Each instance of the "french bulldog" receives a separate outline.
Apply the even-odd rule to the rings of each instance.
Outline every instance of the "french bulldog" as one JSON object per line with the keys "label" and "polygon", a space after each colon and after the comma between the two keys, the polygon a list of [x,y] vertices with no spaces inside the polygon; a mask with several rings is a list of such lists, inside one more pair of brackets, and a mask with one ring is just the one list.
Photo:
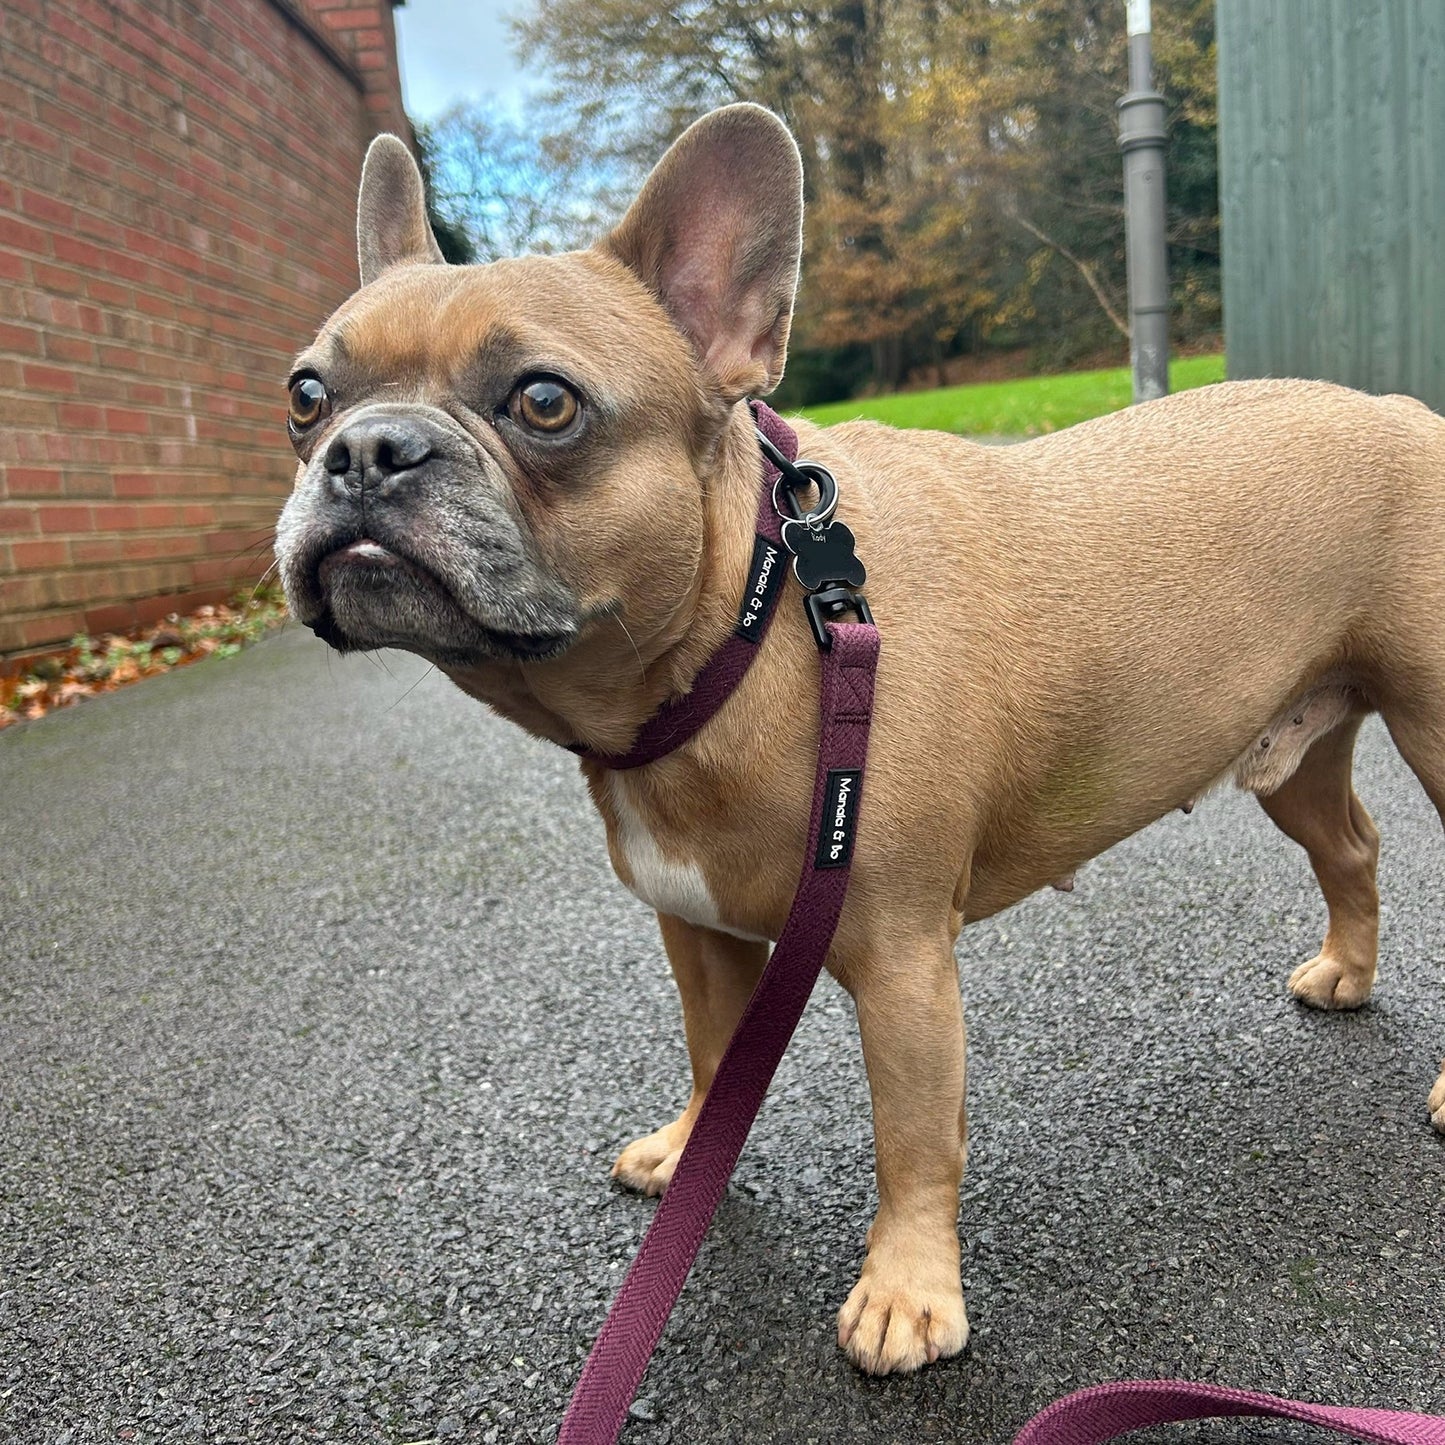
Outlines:
{"label": "french bulldog", "polygon": [[[1329,913],[1323,947],[1289,977],[1294,997],[1321,1010],[1364,1004],[1376,976],[1378,832],[1351,787],[1352,750],[1363,718],[1376,710],[1438,810],[1445,802],[1445,421],[1418,402],[1305,381],[1257,381],[1195,389],[1011,447],[856,422],[824,429],[796,420],[802,454],[836,476],[883,641],[863,812],[849,894],[826,966],[855,1000],[872,1100],[879,1203],[858,1282],[838,1313],[838,1341],[865,1372],[907,1371],[958,1352],[967,1340],[957,1221],[966,1139],[964,1026],[953,946],[963,924],[997,913],[1232,775],[1309,855]],[[360,287],[325,324],[291,371],[289,432],[301,462],[275,544],[292,612],[339,651],[400,647],[430,660],[466,692],[542,739],[620,755],[662,703],[681,696],[734,626],[751,559],[761,471],[749,398],[765,396],[782,378],[801,252],[802,164],[788,129],[765,109],[736,104],[702,117],[667,151],[621,222],[589,251],[447,266],[426,220],[421,176],[401,141],[381,135],[366,155],[358,200]],[[692,1090],[681,1115],[623,1148],[612,1173],[647,1195],[665,1190],[730,1035],[787,914],[808,827],[817,730],[817,650],[791,582],[774,625],[729,703],[682,749],[631,772],[581,763],[620,880],[655,910],[684,1011]],[[1432,1124],[1445,1132],[1445,1073],[1428,1095]]]}

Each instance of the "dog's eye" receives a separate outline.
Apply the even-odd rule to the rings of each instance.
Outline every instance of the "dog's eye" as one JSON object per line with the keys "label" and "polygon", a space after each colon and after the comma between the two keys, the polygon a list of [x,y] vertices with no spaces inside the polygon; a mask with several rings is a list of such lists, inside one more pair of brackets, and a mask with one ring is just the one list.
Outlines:
{"label": "dog's eye", "polygon": [[518,387],[510,399],[508,410],[514,420],[536,432],[553,435],[564,432],[572,426],[580,413],[580,404],[576,395],[565,384],[549,378],[538,378]]}
{"label": "dog's eye", "polygon": [[319,379],[313,376],[304,376],[295,380],[291,386],[289,396],[288,420],[291,427],[298,431],[307,429],[331,413],[331,402],[325,387]]}

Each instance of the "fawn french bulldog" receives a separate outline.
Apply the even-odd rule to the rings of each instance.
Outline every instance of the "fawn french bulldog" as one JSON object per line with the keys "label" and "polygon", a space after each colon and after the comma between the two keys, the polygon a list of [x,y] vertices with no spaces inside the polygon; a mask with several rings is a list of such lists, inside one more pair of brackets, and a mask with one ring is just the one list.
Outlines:
{"label": "fawn french bulldog", "polygon": [[[964,1025],[953,948],[961,925],[1003,909],[1231,775],[1308,854],[1329,911],[1324,945],[1288,981],[1295,997],[1319,1009],[1358,1008],[1376,973],[1378,832],[1351,787],[1352,748],[1363,717],[1376,710],[1438,810],[1445,795],[1445,421],[1417,402],[1298,380],[1210,386],[1007,448],[858,422],[824,430],[797,421],[802,455],[830,469],[869,571],[867,595],[883,637],[865,802],[848,898],[827,965],[855,999],[872,1099],[879,1203],[859,1281],[839,1312],[839,1342],[865,1371],[904,1371],[961,1350],[967,1337],[956,1220],[966,1137]],[[767,111],[741,104],[704,116],[668,151],[619,226],[586,252],[446,266],[427,224],[419,173],[401,142],[383,135],[368,152],[359,199],[360,288],[329,320],[291,373],[289,430],[301,463],[278,529],[277,554],[292,611],[340,651],[398,646],[430,659],[462,689],[531,732],[560,744],[620,754],[659,705],[682,694],[733,627],[749,568],[761,465],[747,397],[767,394],[782,376],[801,248],[801,163],[791,136]],[[817,733],[817,655],[802,609],[786,598],[752,668],[724,708],[678,752],[627,773],[582,762],[618,877],[655,910],[683,1004],[692,1093],[681,1116],[623,1148],[613,1174],[646,1194],[664,1191],[727,1041],[787,913],[807,830]],[[1428,1097],[1432,1123],[1445,1131],[1445,1073]]]}

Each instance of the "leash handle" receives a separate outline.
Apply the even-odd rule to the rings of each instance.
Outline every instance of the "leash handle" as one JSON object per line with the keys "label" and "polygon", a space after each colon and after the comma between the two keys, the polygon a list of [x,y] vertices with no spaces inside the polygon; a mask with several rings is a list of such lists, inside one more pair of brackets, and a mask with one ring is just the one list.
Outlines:
{"label": "leash handle", "polygon": [[1015,1438],[1014,1445],[1102,1445],[1118,1436],[1147,1426],[1216,1417],[1261,1416],[1302,1422],[1379,1445],[1445,1445],[1445,1417],[1382,1409],[1327,1406],[1222,1386],[1177,1380],[1130,1380],[1086,1388],[1058,1400],[1028,1421]]}

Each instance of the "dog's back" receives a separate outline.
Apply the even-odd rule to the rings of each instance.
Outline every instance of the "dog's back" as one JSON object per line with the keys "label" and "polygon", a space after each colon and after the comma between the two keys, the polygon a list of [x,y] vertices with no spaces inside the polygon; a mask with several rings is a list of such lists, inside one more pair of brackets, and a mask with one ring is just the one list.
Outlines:
{"label": "dog's back", "polygon": [[[890,639],[890,645],[930,652],[903,665],[939,686],[935,713],[957,730],[958,789],[986,793],[975,811],[1001,820],[982,838],[969,914],[991,912],[1190,799],[1230,772],[1263,793],[1279,788],[1318,737],[1374,706],[1389,712],[1400,688],[1445,693],[1445,651],[1438,622],[1445,604],[1445,421],[1411,398],[1377,398],[1319,381],[1251,381],[1192,390],[1015,446],[985,447],[940,433],[903,433],[861,422],[809,433],[803,445],[865,494],[856,517],[877,615],[924,608],[939,624]],[[980,757],[1008,760],[992,777]]]}

